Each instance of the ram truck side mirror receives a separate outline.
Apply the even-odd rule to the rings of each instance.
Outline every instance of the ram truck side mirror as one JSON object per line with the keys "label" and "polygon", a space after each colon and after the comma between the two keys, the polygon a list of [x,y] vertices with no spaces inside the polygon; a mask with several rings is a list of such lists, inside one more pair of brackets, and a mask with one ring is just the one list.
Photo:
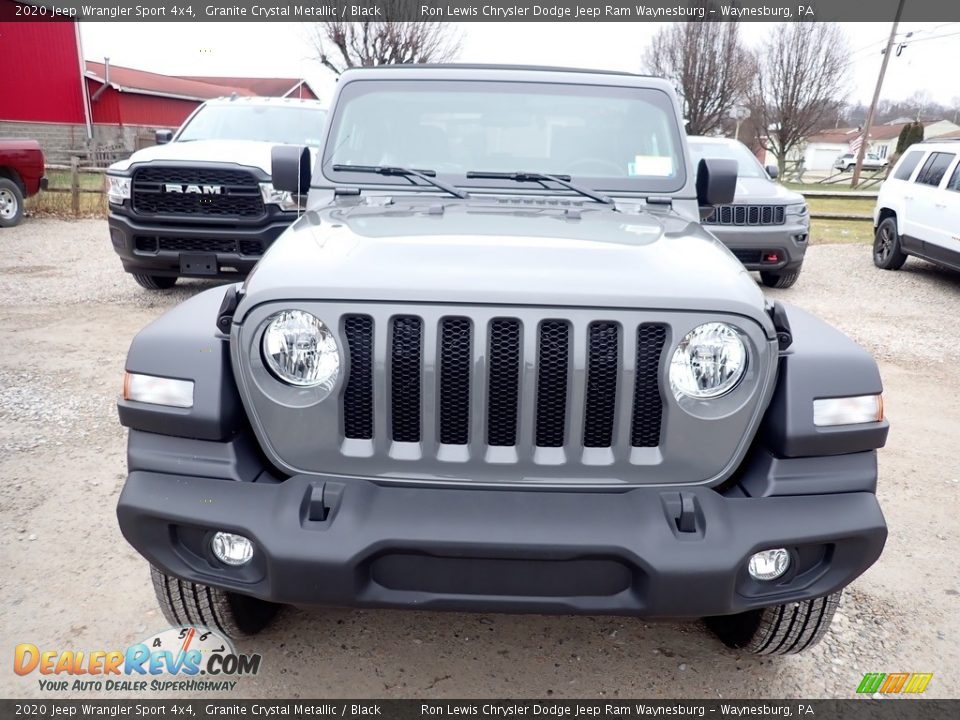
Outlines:
{"label": "ram truck side mirror", "polygon": [[696,187],[698,200],[700,207],[708,207],[731,203],[735,196],[737,177],[737,161],[729,159],[707,158],[699,160],[696,182]]}
{"label": "ram truck side mirror", "polygon": [[765,167],[765,168],[768,175],[771,179],[776,180],[779,174],[778,166],[773,165],[769,165]]}
{"label": "ram truck side mirror", "polygon": [[155,141],[157,145],[167,144],[172,141],[173,135],[173,131],[168,129],[164,129],[160,130],[155,130]]}
{"label": "ram truck side mirror", "polygon": [[304,146],[295,146],[279,145],[273,147],[271,151],[271,166],[272,184],[274,189],[298,195],[304,193],[309,189],[311,176],[310,159],[310,153],[308,148]]}

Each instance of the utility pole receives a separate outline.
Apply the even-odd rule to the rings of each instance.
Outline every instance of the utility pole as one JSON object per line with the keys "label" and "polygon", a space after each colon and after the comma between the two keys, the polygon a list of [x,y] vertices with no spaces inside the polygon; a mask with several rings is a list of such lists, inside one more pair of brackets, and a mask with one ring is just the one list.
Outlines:
{"label": "utility pole", "polygon": [[868,141],[889,59],[895,40],[899,23],[904,9],[905,0],[899,0],[888,43],[886,47],[872,101],[865,124],[861,143],[858,152],[851,185],[854,189],[858,186],[864,157],[868,145]]}

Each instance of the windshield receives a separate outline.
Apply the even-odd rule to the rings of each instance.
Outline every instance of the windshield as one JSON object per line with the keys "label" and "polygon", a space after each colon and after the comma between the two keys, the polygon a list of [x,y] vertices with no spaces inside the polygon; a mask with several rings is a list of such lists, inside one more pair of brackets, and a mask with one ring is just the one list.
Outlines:
{"label": "windshield", "polygon": [[682,144],[670,96],[656,89],[545,83],[477,81],[353,81],[342,88],[321,165],[326,179],[339,183],[410,185],[404,178],[363,175],[345,170],[334,171],[333,165],[396,166],[436,171],[438,177],[458,186],[518,189],[516,184],[502,178],[466,178],[467,172],[530,172],[570,176],[579,184],[598,190],[673,192],[681,189],[686,180]]}
{"label": "windshield", "polygon": [[318,147],[322,144],[322,132],[326,112],[319,108],[294,104],[260,105],[239,101],[235,103],[221,103],[205,105],[192,117],[179,133],[176,141],[189,141],[215,139],[224,140],[251,140],[293,145],[306,145]]}
{"label": "windshield", "polygon": [[695,168],[700,159],[731,159],[738,162],[738,178],[764,178],[769,179],[765,170],[750,150],[740,142],[732,140],[724,142],[705,142],[690,138],[689,145]]}

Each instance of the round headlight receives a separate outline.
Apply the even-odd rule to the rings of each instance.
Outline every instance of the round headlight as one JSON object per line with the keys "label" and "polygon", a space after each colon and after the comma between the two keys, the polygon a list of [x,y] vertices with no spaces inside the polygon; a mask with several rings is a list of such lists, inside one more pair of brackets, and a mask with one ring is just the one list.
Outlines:
{"label": "round headlight", "polygon": [[336,383],[340,369],[340,357],[334,335],[319,319],[307,312],[296,310],[289,310],[277,313],[270,318],[263,334],[262,349],[265,362],[272,373],[283,382],[300,387],[316,387],[329,394]]}
{"label": "round headlight", "polygon": [[701,325],[689,332],[680,342],[673,355],[669,374],[671,386],[675,394],[698,399],[716,398],[731,391],[741,379],[745,369],[747,360],[746,349],[738,331],[733,327],[725,323],[714,322]]}

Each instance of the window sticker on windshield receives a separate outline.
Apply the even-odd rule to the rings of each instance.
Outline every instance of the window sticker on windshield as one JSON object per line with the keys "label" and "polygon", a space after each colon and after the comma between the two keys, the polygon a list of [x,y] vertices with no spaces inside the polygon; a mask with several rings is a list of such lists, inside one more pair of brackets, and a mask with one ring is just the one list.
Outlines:
{"label": "window sticker on windshield", "polygon": [[628,176],[644,176],[667,177],[673,175],[673,158],[669,156],[636,155],[633,162],[628,163]]}

